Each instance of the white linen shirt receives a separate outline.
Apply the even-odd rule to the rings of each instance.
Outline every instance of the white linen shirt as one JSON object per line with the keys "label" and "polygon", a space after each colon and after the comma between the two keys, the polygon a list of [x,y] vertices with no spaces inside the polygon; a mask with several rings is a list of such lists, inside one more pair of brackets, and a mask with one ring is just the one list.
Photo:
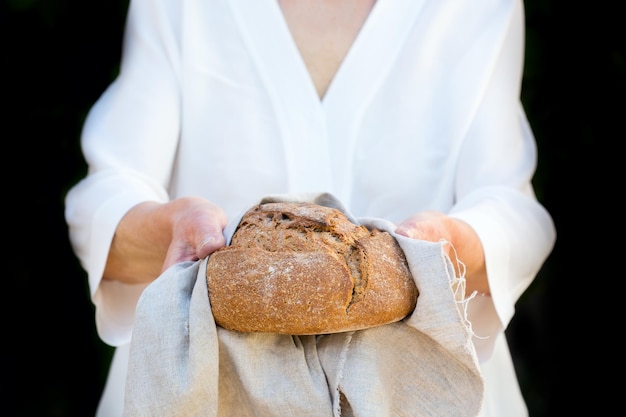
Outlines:
{"label": "white linen shirt", "polygon": [[504,334],[516,302],[535,277],[553,247],[556,233],[550,216],[535,198],[531,183],[536,165],[536,144],[519,99],[524,55],[524,17],[522,0],[483,0],[475,3],[452,0],[378,0],[322,100],[318,96],[276,0],[130,0],[120,74],[92,108],[82,130],[82,148],[89,167],[88,175],[71,189],[66,198],[66,217],[73,247],[88,275],[98,332],[103,341],[117,348],[98,415],[121,416],[127,357],[137,299],[145,287],[101,280],[112,237],[122,216],[135,204],[148,200],[164,202],[182,196],[199,195],[220,206],[232,219],[264,195],[282,193],[331,192],[357,217],[374,216],[397,223],[422,210],[440,210],[469,223],[479,235],[485,252],[491,296],[476,297],[469,305],[469,312],[487,388],[482,416],[527,416]]}

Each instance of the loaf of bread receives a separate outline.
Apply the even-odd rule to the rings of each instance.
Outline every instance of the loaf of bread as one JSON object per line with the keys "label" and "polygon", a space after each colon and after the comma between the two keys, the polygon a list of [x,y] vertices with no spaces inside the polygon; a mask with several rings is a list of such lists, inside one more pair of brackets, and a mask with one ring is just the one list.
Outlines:
{"label": "loaf of bread", "polygon": [[216,323],[224,328],[245,332],[266,332],[297,335],[334,333],[368,328],[401,320],[415,309],[418,293],[403,252],[392,235],[384,231],[368,230],[365,226],[354,224],[339,210],[317,204],[274,202],[257,205],[244,214],[228,246],[213,253],[208,260],[206,274],[210,304]]}

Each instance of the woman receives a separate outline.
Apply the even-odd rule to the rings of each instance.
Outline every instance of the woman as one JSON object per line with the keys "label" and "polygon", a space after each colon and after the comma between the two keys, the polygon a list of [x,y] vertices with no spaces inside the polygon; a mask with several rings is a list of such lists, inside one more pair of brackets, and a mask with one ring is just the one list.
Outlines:
{"label": "woman", "polygon": [[228,221],[266,195],[280,193],[331,192],[356,216],[376,216],[396,223],[398,234],[428,241],[447,240],[466,269],[467,294],[477,294],[467,309],[486,389],[481,416],[527,416],[504,333],[514,313],[514,305],[532,281],[552,249],[556,236],[551,218],[535,197],[531,182],[537,159],[534,139],[519,99],[524,55],[524,18],[522,0],[465,3],[456,1],[374,0],[325,1],[315,0],[205,1],[131,0],[119,76],[93,106],[83,129],[82,146],[90,172],[67,194],[66,215],[73,247],[88,275],[99,334],[104,342],[117,347],[99,410],[99,416],[121,416],[128,352],[137,302],[144,289],[166,269],[179,262],[205,258],[226,243],[222,232]]}

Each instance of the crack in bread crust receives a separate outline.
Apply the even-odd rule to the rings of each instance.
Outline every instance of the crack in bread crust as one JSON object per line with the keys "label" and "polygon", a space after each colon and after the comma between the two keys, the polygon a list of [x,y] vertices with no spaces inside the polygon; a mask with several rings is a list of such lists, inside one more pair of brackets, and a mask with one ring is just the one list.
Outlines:
{"label": "crack in bread crust", "polygon": [[273,202],[257,205],[245,213],[231,239],[230,245],[215,252],[209,257],[206,274],[210,300],[216,323],[231,330],[291,334],[317,334],[356,330],[398,321],[414,310],[418,294],[404,254],[393,237],[388,233],[353,223],[340,210],[311,203],[287,203]]}
{"label": "crack in bread crust", "polygon": [[367,257],[359,240],[376,232],[371,232],[363,226],[343,222],[345,215],[338,210],[307,203],[265,203],[248,212],[239,225],[232,238],[231,245],[248,248],[256,248],[271,252],[291,251],[296,252],[311,252],[324,251],[334,256],[348,268],[353,285],[351,300],[346,309],[346,313],[353,304],[362,300],[366,291],[368,282],[367,271],[363,266],[367,261]]}

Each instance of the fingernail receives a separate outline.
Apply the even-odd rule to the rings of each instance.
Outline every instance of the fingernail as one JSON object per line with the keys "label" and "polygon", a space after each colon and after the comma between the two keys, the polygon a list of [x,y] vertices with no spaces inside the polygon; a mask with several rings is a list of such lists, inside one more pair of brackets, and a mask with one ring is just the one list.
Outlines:
{"label": "fingernail", "polygon": [[199,250],[202,250],[205,246],[209,245],[213,245],[216,241],[216,238],[213,236],[209,236],[202,241],[199,247]]}

